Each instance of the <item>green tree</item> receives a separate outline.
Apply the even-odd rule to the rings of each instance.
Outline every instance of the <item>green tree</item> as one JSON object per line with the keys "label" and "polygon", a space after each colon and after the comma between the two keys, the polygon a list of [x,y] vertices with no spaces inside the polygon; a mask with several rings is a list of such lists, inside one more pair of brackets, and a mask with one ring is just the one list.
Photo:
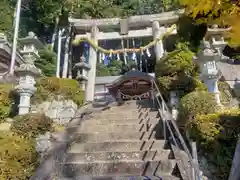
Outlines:
{"label": "green tree", "polygon": [[122,68],[122,61],[112,60],[111,60],[109,65],[107,67],[109,71],[110,75],[115,76],[120,75]]}
{"label": "green tree", "polygon": [[162,1],[156,0],[73,0],[74,4],[73,11],[73,15],[74,17],[83,18],[99,18],[116,17],[120,16],[121,17],[125,17],[133,15],[151,14],[158,13],[165,11],[171,10],[177,7],[178,5],[178,1],[176,0],[160,0]]}
{"label": "green tree", "polygon": [[0,32],[1,32],[5,33],[9,35],[9,34],[11,35],[12,34],[12,30],[13,20],[14,9],[11,5],[11,3],[7,0],[1,0],[0,3]]}
{"label": "green tree", "polygon": [[46,76],[51,77],[49,76],[53,76],[55,75],[56,67],[57,57],[56,53],[51,51],[50,49],[49,51],[49,47],[45,47],[44,49],[39,51],[40,58],[35,61],[35,63],[36,67],[37,67],[42,70],[42,73]]}
{"label": "green tree", "polygon": [[198,24],[190,17],[186,16],[183,16],[178,20],[177,24],[177,28],[178,36],[180,37],[180,41],[187,42],[185,41],[189,42],[189,47],[193,52],[197,52],[199,48],[201,40],[202,40],[206,33],[207,29],[207,28],[206,24]]}
{"label": "green tree", "polygon": [[98,63],[96,67],[97,72],[96,70],[96,76],[110,76],[110,73],[108,69],[104,64]]}
{"label": "green tree", "polygon": [[156,76],[158,80],[158,84],[161,91],[162,91],[166,98],[168,98],[169,92],[169,91],[173,90],[177,90],[182,92],[181,96],[185,95],[185,94],[195,90],[196,89],[201,89],[201,90],[205,89],[205,86],[199,81],[197,77],[198,73],[198,67],[193,63],[192,58],[194,54],[189,48],[187,43],[178,43],[176,46],[176,50],[163,57],[160,61],[158,61],[156,66],[155,69]]}
{"label": "green tree", "polygon": [[82,18],[99,18],[112,17],[121,16],[122,12],[122,9],[116,4],[114,0],[75,0],[73,4],[74,4],[72,11],[72,15],[75,17]]}
{"label": "green tree", "polygon": [[24,37],[27,33],[27,32],[32,31],[36,33],[42,40],[47,37],[51,36],[54,30],[55,25],[58,18],[63,19],[67,19],[63,16],[68,16],[68,12],[71,8],[71,1],[59,0],[31,0],[27,1],[23,1],[22,7],[21,18],[21,33]]}
{"label": "green tree", "polygon": [[156,76],[173,76],[184,73],[184,74],[189,75],[193,72],[194,66],[192,59],[192,58],[194,54],[188,47],[189,46],[185,43],[178,43],[176,46],[176,50],[172,52],[171,52],[165,56],[163,58],[160,62],[159,60],[158,63],[156,66]]}

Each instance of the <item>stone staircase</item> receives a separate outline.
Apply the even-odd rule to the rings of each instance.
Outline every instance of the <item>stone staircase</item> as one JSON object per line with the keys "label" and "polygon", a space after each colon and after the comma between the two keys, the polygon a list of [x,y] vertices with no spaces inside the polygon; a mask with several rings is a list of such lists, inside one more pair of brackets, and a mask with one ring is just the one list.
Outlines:
{"label": "stone staircase", "polygon": [[130,101],[120,106],[115,106],[101,112],[95,113],[89,118],[83,120],[78,125],[70,127],[67,130],[72,136],[74,140],[69,146],[63,166],[63,172],[64,178],[80,180],[137,180],[144,180],[148,179],[155,180],[178,180],[183,179],[180,175],[176,160],[173,158],[173,154],[162,137],[162,125],[157,117],[157,111],[151,111],[151,103],[146,100],[144,101]]}

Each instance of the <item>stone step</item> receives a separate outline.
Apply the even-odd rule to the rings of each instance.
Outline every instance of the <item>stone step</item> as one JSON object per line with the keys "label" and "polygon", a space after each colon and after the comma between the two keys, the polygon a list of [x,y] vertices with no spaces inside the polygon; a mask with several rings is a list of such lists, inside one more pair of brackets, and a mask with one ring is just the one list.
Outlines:
{"label": "stone step", "polygon": [[151,117],[156,117],[157,113],[156,111],[145,111],[137,112],[130,110],[131,111],[127,110],[123,110],[118,109],[114,110],[108,110],[97,113],[92,116],[95,118],[112,118],[110,119],[118,117],[116,118],[120,117],[119,116],[124,119],[131,118],[139,118],[144,117],[142,118]]}
{"label": "stone step", "polygon": [[95,177],[91,176],[80,176],[73,178],[75,179],[69,178],[62,178],[59,180],[179,180],[181,179],[177,177],[172,175],[162,173],[160,176],[135,176],[131,175],[125,176],[117,176],[113,177],[107,176],[99,176]]}
{"label": "stone step", "polygon": [[83,152],[77,153],[68,153],[66,159],[67,162],[83,162],[102,161],[115,161],[122,160],[120,161],[127,160],[138,160],[149,161],[154,160],[165,159],[169,158],[170,150],[162,150],[139,151],[125,151],[111,152],[107,151],[103,152],[87,152],[81,153]]}
{"label": "stone step", "polygon": [[137,117],[133,118],[134,117],[128,118],[121,118],[121,116],[115,116],[117,117],[110,119],[112,118],[103,118],[101,119],[97,118],[93,118],[82,121],[82,125],[83,124],[87,126],[90,125],[88,126],[97,125],[101,125],[118,124],[134,123],[138,124],[145,123],[147,122],[152,124],[153,123],[157,123],[159,120],[159,118],[140,118],[138,119]]}
{"label": "stone step", "polygon": [[75,128],[76,129],[72,128],[72,132],[83,132],[87,133],[94,132],[127,132],[132,131],[136,132],[149,131],[155,127],[156,123],[155,124],[147,123],[138,124],[134,123],[117,124],[99,125],[100,124],[86,125],[84,122],[82,125]]}
{"label": "stone step", "polygon": [[115,113],[119,112],[120,114],[120,112],[131,113],[143,113],[152,112],[151,109],[152,108],[139,108],[123,107],[112,107],[102,112],[114,113],[115,111]]}
{"label": "stone step", "polygon": [[108,108],[108,110],[111,110],[109,111],[114,110],[120,110],[133,111],[138,112],[142,111],[146,109],[151,109],[149,108],[142,108],[135,106],[130,106],[132,107],[125,105],[127,106],[113,106]]}
{"label": "stone step", "polygon": [[103,111],[98,112],[96,115],[99,114],[97,115],[106,114],[120,114],[124,115],[121,113],[128,114],[140,114],[140,113],[144,114],[148,113],[149,114],[155,114],[158,112],[154,110],[153,112],[151,109],[136,109],[128,108],[124,109],[118,108],[111,108]]}
{"label": "stone step", "polygon": [[150,150],[155,150],[164,149],[165,145],[165,140],[150,140],[146,141],[138,140],[132,141],[134,140],[123,140],[119,141],[108,141],[102,142],[104,141],[96,142],[80,143],[76,143],[76,142],[71,145],[69,149],[69,152],[73,153],[82,152],[86,152],[105,151],[109,151],[113,152],[122,151],[126,149],[128,149],[128,151],[138,151],[143,150],[141,151]]}
{"label": "stone step", "polygon": [[109,141],[113,141],[126,139],[129,140],[145,140],[154,139],[156,135],[156,133],[155,131],[143,132],[136,132],[132,131],[134,132],[99,132],[83,133],[85,132],[76,133],[74,139],[77,142],[83,143],[86,142],[92,142]]}
{"label": "stone step", "polygon": [[168,174],[170,175],[173,171],[174,167],[175,169],[176,164],[175,160],[164,159],[166,160],[154,161],[131,161],[127,160],[121,161],[101,161],[87,162],[89,163],[83,162],[65,162],[63,165],[63,174],[67,177],[72,177],[89,175],[94,176],[117,176],[121,175],[122,176],[131,174],[135,176],[145,176],[152,175],[156,174],[156,172]]}
{"label": "stone step", "polygon": [[119,110],[119,113],[99,113],[94,115],[93,118],[102,119],[126,119],[135,118],[139,118],[139,114],[135,113],[131,113],[121,112]]}

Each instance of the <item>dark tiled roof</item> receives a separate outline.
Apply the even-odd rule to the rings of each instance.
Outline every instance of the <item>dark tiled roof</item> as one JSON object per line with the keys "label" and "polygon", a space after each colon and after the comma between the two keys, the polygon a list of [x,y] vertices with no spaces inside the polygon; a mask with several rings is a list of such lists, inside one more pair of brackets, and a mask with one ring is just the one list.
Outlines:
{"label": "dark tiled roof", "polygon": [[124,74],[125,75],[115,76],[102,76],[96,77],[96,81],[95,84],[107,84],[112,83],[118,79],[119,78],[125,76],[130,77],[143,76],[147,76],[151,81],[152,77],[153,79],[155,75],[154,73],[149,73],[149,74],[138,71],[130,71]]}
{"label": "dark tiled roof", "polygon": [[222,61],[218,61],[217,64],[225,80],[231,87],[232,88],[234,87],[235,81],[236,79],[240,80],[240,64],[234,64],[230,62],[227,60],[220,60]]}
{"label": "dark tiled roof", "polygon": [[98,76],[100,77],[96,77],[96,81],[95,84],[107,84],[112,82],[119,78],[121,76]]}

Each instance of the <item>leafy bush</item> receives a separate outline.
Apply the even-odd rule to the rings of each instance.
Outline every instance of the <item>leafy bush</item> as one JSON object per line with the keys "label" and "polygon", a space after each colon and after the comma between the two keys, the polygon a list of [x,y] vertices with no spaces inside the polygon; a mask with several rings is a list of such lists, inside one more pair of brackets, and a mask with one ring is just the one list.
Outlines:
{"label": "leafy bush", "polygon": [[172,52],[171,52],[165,56],[159,61],[157,62],[156,69],[156,76],[158,80],[158,84],[161,91],[163,92],[164,96],[168,97],[169,95],[169,91],[174,90],[181,91],[183,95],[184,95],[195,90],[205,90],[206,88],[203,83],[199,80],[198,80],[197,76],[199,72],[199,68],[193,63],[192,58],[194,54],[188,47],[186,43],[178,43],[176,46],[176,50]]}
{"label": "leafy bush", "polygon": [[187,75],[191,75],[193,70],[195,66],[192,60],[194,53],[187,48],[184,44],[178,44],[176,50],[166,55],[159,61],[157,63],[155,68],[156,74],[157,77],[162,76],[170,76],[172,77],[180,73],[183,73]]}
{"label": "leafy bush", "polygon": [[96,72],[96,76],[119,76],[121,73],[123,67],[121,66],[123,66],[122,61],[115,60],[111,60],[109,64],[107,65],[105,65],[101,63],[97,63]]}
{"label": "leafy bush", "polygon": [[211,94],[205,91],[195,91],[186,95],[181,99],[179,107],[179,114],[178,121],[177,121],[180,127],[189,127],[194,120],[197,114],[207,114],[216,112],[217,108],[218,107],[215,99],[213,94]]}
{"label": "leafy bush", "polygon": [[239,132],[240,132],[240,110],[238,109],[233,109],[231,110],[226,110],[222,112],[213,113],[205,115],[199,115],[197,116],[195,122],[194,120],[193,127],[196,129],[191,133],[195,136],[194,137],[202,141],[203,140],[208,144],[212,143],[214,141],[219,138],[220,139],[225,139],[231,137],[237,137]]}
{"label": "leafy bush", "polygon": [[11,131],[19,135],[26,137],[34,138],[41,134],[43,134],[47,132],[48,131],[52,131],[53,129],[53,121],[48,117],[43,114],[37,113],[30,113],[28,114],[14,117],[14,121],[11,127]]}
{"label": "leafy bush", "polygon": [[215,165],[214,175],[220,179],[227,179],[229,174],[234,153],[239,133],[240,133],[240,109],[235,109],[213,114],[203,115],[198,115],[192,125],[190,132],[191,137],[196,140],[205,153],[204,154],[211,163]]}
{"label": "leafy bush", "polygon": [[201,82],[197,77],[193,77],[185,75],[180,76],[172,77],[167,76],[163,76],[158,78],[158,84],[160,88],[167,97],[168,95],[168,93],[172,90],[176,90],[180,92],[181,92],[182,96],[183,96],[191,92],[196,90],[200,91],[204,91],[207,89],[204,83]]}
{"label": "leafy bush", "polygon": [[13,99],[10,97],[11,93],[11,90],[15,87],[11,84],[1,84],[0,87],[0,122],[1,122],[7,117],[8,117],[10,112],[12,103],[13,103]]}
{"label": "leafy bush", "polygon": [[96,76],[110,76],[110,73],[108,68],[106,68],[108,67],[103,64],[99,63],[97,63],[96,70]]}
{"label": "leafy bush", "polygon": [[37,80],[37,85],[36,83],[37,89],[37,91],[32,99],[33,103],[41,103],[41,102],[51,98],[56,98],[59,96],[63,97],[65,99],[70,99],[74,101],[77,105],[82,105],[84,101],[84,92],[81,90],[77,81],[72,79],[68,79],[52,77],[48,77],[46,78],[41,78]]}
{"label": "leafy bush", "polygon": [[15,134],[9,133],[5,133],[1,132],[0,135],[0,145],[1,143],[0,150],[0,179],[4,180],[11,179],[25,180],[30,178],[31,176],[38,164],[38,154],[35,150],[35,142],[30,139],[26,139]]}

